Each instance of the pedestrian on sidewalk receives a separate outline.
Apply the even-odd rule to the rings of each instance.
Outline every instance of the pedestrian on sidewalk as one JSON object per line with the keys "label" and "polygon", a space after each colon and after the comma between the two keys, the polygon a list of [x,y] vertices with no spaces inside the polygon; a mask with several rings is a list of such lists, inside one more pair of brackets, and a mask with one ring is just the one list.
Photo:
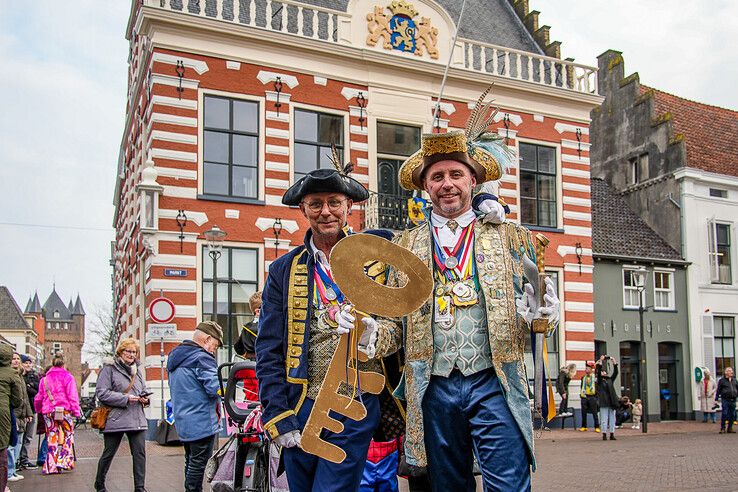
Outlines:
{"label": "pedestrian on sidewalk", "polygon": [[75,468],[74,445],[74,428],[75,420],[81,413],[76,385],[74,378],[64,367],[65,361],[62,353],[57,351],[52,360],[52,366],[47,372],[45,377],[40,381],[39,390],[34,401],[36,410],[44,420],[48,452],[42,470],[43,474],[57,474],[65,470],[71,470]]}
{"label": "pedestrian on sidewalk", "polygon": [[556,383],[556,389],[561,398],[559,409],[559,416],[566,417],[572,414],[568,412],[568,403],[569,385],[571,380],[575,375],[577,371],[576,364],[571,363],[561,368]]}
{"label": "pedestrian on sidewalk", "polygon": [[127,437],[133,461],[134,492],[145,492],[146,455],[145,440],[147,423],[143,408],[149,404],[148,393],[140,366],[138,342],[133,338],[127,338],[120,341],[116,349],[115,357],[106,358],[103,362],[103,366],[98,376],[95,395],[101,404],[111,408],[103,431],[104,449],[99,461],[94,485],[96,492],[106,492],[105,482],[107,473],[124,435]]}
{"label": "pedestrian on sidewalk", "polygon": [[38,467],[29,457],[32,442],[36,435],[37,421],[37,417],[34,407],[34,399],[38,391],[39,385],[39,377],[35,369],[33,360],[29,355],[21,354],[21,361],[24,372],[23,377],[30,407],[33,414],[31,419],[28,423],[24,434],[20,454],[17,465],[18,469],[34,469]]}
{"label": "pedestrian on sidewalk", "polygon": [[13,423],[12,408],[18,407],[22,405],[23,401],[22,385],[16,374],[10,366],[12,360],[13,352],[12,347],[4,343],[0,343],[0,491],[5,491],[7,486],[8,472],[8,449],[10,445],[14,445],[11,437],[14,433],[12,427]]}
{"label": "pedestrian on sidewalk", "polygon": [[726,421],[727,423],[727,433],[736,433],[733,429],[733,424],[736,417],[736,398],[738,398],[738,382],[735,381],[733,369],[730,367],[726,367],[723,376],[718,383],[717,388],[717,396],[721,401],[722,405],[721,426],[719,433],[722,434],[726,432]]}
{"label": "pedestrian on sidewalk", "polygon": [[185,447],[185,480],[184,487],[186,492],[201,492],[204,473],[206,465],[213,452],[214,443],[220,428],[220,401],[215,354],[218,347],[222,346],[223,335],[222,328],[214,321],[204,321],[197,325],[192,341],[188,340],[173,349],[168,358],[167,369],[169,375],[170,391],[177,432]]}
{"label": "pedestrian on sidewalk", "polygon": [[602,439],[606,441],[608,432],[610,440],[616,440],[614,433],[616,420],[614,415],[619,404],[619,399],[615,390],[614,381],[619,373],[617,361],[610,356],[602,355],[599,360],[596,366],[597,382],[597,394],[600,411],[600,420],[602,431]]}
{"label": "pedestrian on sidewalk", "polygon": [[709,370],[705,369],[703,380],[699,385],[698,397],[700,401],[700,406],[703,416],[703,423],[708,423],[708,415],[711,419],[712,423],[716,423],[715,399],[716,397],[717,385]]}
{"label": "pedestrian on sidewalk", "polygon": [[17,466],[23,441],[23,436],[30,421],[33,414],[26,390],[20,354],[14,351],[11,362],[11,367],[16,374],[21,388],[22,397],[22,401],[20,405],[14,409],[16,430],[17,434],[17,442],[7,450],[8,456],[8,482],[15,482],[24,479],[23,475],[17,473]]}
{"label": "pedestrian on sidewalk", "polygon": [[596,382],[596,378],[594,372],[595,363],[591,361],[587,361],[585,369],[585,375],[582,377],[580,387],[581,411],[581,425],[579,430],[583,432],[587,430],[587,414],[591,412],[594,422],[595,432],[600,432],[600,425],[598,417],[598,404]]}
{"label": "pedestrian on sidewalk", "polygon": [[637,399],[633,405],[633,422],[632,429],[640,429],[640,425],[643,413],[642,399]]}

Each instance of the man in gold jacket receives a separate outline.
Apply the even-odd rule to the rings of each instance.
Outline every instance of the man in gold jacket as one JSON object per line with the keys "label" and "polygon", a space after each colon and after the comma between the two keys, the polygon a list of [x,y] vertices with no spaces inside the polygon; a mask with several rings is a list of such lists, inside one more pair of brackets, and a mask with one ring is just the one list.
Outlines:
{"label": "man in gold jacket", "polygon": [[[433,204],[428,222],[401,234],[394,241],[417,255],[434,272],[434,295],[417,310],[401,320],[378,318],[376,344],[367,351],[381,357],[396,350],[398,326],[402,326],[406,362],[403,378],[395,394],[407,401],[406,458],[409,465],[428,467],[433,491],[473,491],[477,489],[472,471],[474,455],[479,464],[486,490],[530,490],[530,467],[534,466],[531,410],[524,361],[524,348],[533,318],[549,318],[548,335],[559,322],[559,301],[549,280],[541,307],[525,273],[536,260],[530,232],[512,223],[493,224],[477,218],[470,202],[475,185],[500,178],[509,152],[496,138],[485,131],[490,117],[473,113],[466,131],[424,135],[421,150],[404,162],[399,175],[403,188],[427,191]],[[403,273],[390,269],[388,285],[403,285]]]}

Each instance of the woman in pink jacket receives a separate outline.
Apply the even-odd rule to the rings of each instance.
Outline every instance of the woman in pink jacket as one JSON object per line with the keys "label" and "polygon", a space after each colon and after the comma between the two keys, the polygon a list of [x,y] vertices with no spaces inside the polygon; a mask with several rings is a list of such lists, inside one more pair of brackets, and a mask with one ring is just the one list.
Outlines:
{"label": "woman in pink jacket", "polygon": [[81,413],[76,385],[74,378],[64,367],[64,356],[57,352],[52,361],[52,366],[40,382],[38,392],[34,400],[36,412],[43,417],[45,423],[48,446],[48,454],[42,470],[43,474],[54,474],[59,473],[63,470],[72,470],[75,465],[73,449],[75,417],[79,417]]}

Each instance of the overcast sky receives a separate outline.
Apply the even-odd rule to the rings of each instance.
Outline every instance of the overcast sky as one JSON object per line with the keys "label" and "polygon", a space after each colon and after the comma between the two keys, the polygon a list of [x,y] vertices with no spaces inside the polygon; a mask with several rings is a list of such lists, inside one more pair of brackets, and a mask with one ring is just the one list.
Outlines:
{"label": "overcast sky", "polygon": [[[0,121],[0,285],[7,285],[23,309],[28,296],[37,289],[43,304],[55,280],[58,292],[65,301],[79,292],[88,310],[110,301],[109,243],[113,238],[112,226],[114,177],[124,118],[128,45],[123,36],[131,3],[127,1],[76,0],[72,2],[48,0],[4,2],[0,14],[0,93],[3,97]],[[531,0],[531,8],[541,11],[541,24],[551,25],[551,39],[562,41],[562,55],[585,64],[596,65],[596,56],[608,49],[623,51],[627,75],[638,70],[642,83],[691,99],[734,109],[738,108],[738,58],[735,50],[738,3],[732,0],[692,1]]]}

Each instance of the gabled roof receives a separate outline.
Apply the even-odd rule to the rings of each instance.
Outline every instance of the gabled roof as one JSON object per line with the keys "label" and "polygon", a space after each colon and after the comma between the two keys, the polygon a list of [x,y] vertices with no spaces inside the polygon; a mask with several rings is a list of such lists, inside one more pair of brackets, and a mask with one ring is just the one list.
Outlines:
{"label": "gabled roof", "polygon": [[[43,306],[44,317],[48,320],[54,319],[61,320],[71,320],[71,313],[59,296],[54,287],[54,288]],[[59,312],[59,317],[55,319],[54,314],[55,310]]]}
{"label": "gabled roof", "polygon": [[683,138],[686,146],[687,158],[687,166],[718,174],[738,176],[738,111],[732,110],[688,100],[641,84],[640,89],[642,94],[651,94],[654,102],[654,118],[670,118],[673,125],[673,139]]}
{"label": "gabled roof", "polygon": [[71,310],[73,315],[84,315],[86,314],[82,305],[81,299],[79,295],[80,294],[78,294],[72,310]]}
{"label": "gabled roof", "polygon": [[70,313],[74,310],[74,305],[71,299],[71,297],[67,306],[67,310],[68,309]]}
{"label": "gabled roof", "polygon": [[12,296],[8,288],[4,286],[0,286],[0,329],[9,330],[26,330],[30,328],[23,316],[23,313],[15,300]]}
{"label": "gabled roof", "polygon": [[594,255],[613,256],[631,259],[670,260],[681,263],[682,258],[671,246],[643,221],[637,213],[630,209],[624,198],[600,178],[591,178],[592,225],[592,247]]}

